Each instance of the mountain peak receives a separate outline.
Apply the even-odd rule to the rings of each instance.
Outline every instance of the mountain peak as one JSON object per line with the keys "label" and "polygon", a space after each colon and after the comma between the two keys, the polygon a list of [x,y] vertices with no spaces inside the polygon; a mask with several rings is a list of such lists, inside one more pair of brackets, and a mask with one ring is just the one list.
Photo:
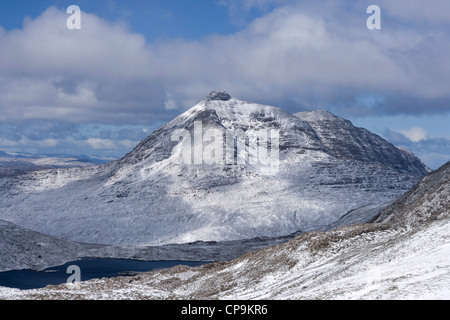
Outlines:
{"label": "mountain peak", "polygon": [[221,91],[213,90],[206,98],[206,100],[214,101],[215,100],[223,101],[227,101],[232,99],[231,95],[229,94],[225,91]]}

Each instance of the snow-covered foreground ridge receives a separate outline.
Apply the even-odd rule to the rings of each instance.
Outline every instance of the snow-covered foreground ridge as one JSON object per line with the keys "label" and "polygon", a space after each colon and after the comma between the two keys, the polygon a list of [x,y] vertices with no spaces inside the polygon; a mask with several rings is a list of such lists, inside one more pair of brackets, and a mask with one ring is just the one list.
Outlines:
{"label": "snow-covered foreground ridge", "polygon": [[[405,192],[428,172],[419,159],[366,130],[354,127],[350,122],[324,111],[292,114],[279,108],[238,100],[223,92],[213,92],[198,104],[154,132],[120,160],[95,168],[78,168],[41,171],[0,179],[0,219],[30,230],[73,241],[115,245],[153,245],[190,242],[199,240],[210,241],[236,240],[263,236],[277,237],[300,231],[317,230],[337,221],[351,210],[386,205]],[[276,132],[272,141],[266,145],[268,149],[277,148],[277,165],[275,171],[267,170],[258,162],[239,162],[240,152],[225,154],[236,163],[179,162],[187,155],[182,147],[187,142],[178,140],[179,134],[189,132],[193,138],[199,127],[204,136],[202,149],[193,140],[192,149],[207,154],[211,150],[207,142],[215,140],[205,133],[220,132],[226,137],[231,133],[244,132],[247,137],[230,144],[249,158],[254,149],[249,148],[261,132]]]}
{"label": "snow-covered foreground ridge", "polygon": [[252,252],[230,262],[217,263],[194,268],[178,267],[162,271],[142,274],[132,278],[118,278],[83,282],[77,286],[64,285],[37,290],[25,291],[0,289],[0,298],[13,299],[244,299],[450,299],[450,162],[426,177],[403,196],[381,212],[376,221],[369,224],[345,226],[333,231],[305,233],[284,244]]}

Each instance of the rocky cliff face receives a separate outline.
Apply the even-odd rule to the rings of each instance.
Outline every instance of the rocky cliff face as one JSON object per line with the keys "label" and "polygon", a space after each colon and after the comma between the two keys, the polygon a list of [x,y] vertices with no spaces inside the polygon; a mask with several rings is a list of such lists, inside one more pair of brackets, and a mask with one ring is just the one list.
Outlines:
{"label": "rocky cliff face", "polygon": [[410,153],[394,146],[378,136],[364,129],[353,126],[351,122],[342,118],[336,116],[326,111],[314,111],[310,112],[300,112],[295,115],[303,120],[308,122],[317,134],[329,154],[337,158],[380,163],[401,173],[410,173],[424,176],[430,171],[417,157]]}

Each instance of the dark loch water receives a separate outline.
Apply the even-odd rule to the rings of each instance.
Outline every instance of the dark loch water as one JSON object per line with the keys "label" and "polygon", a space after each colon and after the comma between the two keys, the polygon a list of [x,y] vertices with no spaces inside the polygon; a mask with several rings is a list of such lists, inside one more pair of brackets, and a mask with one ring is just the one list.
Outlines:
{"label": "dark loch water", "polygon": [[197,266],[207,263],[205,262],[175,261],[143,261],[119,259],[98,259],[88,258],[68,263],[61,266],[53,267],[47,269],[43,271],[23,270],[0,272],[0,286],[22,289],[22,290],[42,288],[48,285],[56,285],[66,283],[72,273],[66,273],[68,267],[74,265],[80,268],[81,282],[95,278],[123,276],[128,276],[143,272],[173,267],[178,265]]}

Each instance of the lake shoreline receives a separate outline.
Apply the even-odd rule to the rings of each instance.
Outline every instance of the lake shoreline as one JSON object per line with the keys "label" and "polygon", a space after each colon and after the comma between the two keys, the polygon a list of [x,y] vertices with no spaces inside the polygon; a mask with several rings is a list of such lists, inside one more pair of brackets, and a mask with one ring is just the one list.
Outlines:
{"label": "lake shoreline", "polygon": [[0,272],[0,286],[10,288],[22,290],[29,290],[43,288],[49,285],[59,285],[65,283],[72,282],[71,278],[75,279],[76,274],[72,271],[68,272],[70,267],[75,266],[79,273],[78,281],[86,281],[94,279],[134,276],[140,273],[156,271],[163,269],[171,268],[180,265],[194,267],[213,262],[211,261],[179,261],[175,260],[169,261],[147,261],[128,259],[96,258],[88,258],[90,257],[68,262],[62,265],[50,267],[40,271],[28,269],[4,271],[6,272]]}

